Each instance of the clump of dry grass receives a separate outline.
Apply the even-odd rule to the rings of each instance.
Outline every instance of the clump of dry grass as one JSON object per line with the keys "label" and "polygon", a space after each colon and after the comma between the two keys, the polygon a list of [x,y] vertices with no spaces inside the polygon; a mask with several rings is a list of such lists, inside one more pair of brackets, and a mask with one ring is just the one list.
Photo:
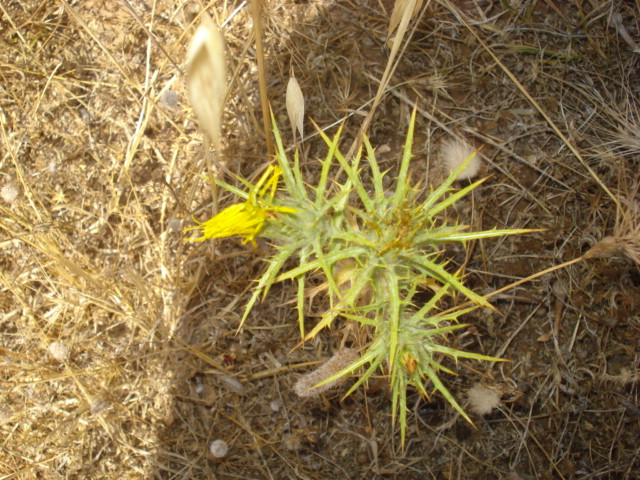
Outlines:
{"label": "clump of dry grass", "polygon": [[640,176],[634,179],[635,185],[627,190],[626,194],[618,198],[620,206],[618,210],[613,235],[604,237],[585,254],[585,258],[609,257],[622,253],[632,260],[640,267],[640,198],[639,194],[640,184]]}
{"label": "clump of dry grass", "polygon": [[[4,440],[0,458],[0,476],[24,479],[144,477],[154,460],[158,436],[171,412],[170,386],[175,372],[166,362],[183,347],[170,353],[172,343],[182,340],[175,329],[184,313],[186,294],[179,288],[184,248],[178,234],[168,229],[168,219],[183,215],[169,187],[186,171],[177,165],[174,153],[185,151],[195,131],[184,131],[185,109],[167,110],[153,100],[177,73],[169,63],[158,62],[161,53],[150,46],[148,35],[121,5],[110,8],[97,2],[51,5],[25,1],[18,7],[2,4],[2,93],[12,106],[2,105],[0,140],[0,186],[10,179],[11,188],[0,192],[0,327],[4,362],[0,368],[0,402],[10,413],[0,427]],[[148,12],[134,11],[161,36],[167,28]],[[179,98],[184,98],[185,90],[178,88]]]}

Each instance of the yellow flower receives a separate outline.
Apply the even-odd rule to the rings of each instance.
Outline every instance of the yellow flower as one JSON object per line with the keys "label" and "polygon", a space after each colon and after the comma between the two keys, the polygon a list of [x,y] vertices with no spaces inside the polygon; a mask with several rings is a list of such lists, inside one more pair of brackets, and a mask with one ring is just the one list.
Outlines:
{"label": "yellow flower", "polygon": [[[255,245],[255,238],[261,231],[267,218],[273,216],[272,212],[295,213],[294,209],[283,207],[278,207],[271,204],[273,199],[281,171],[279,167],[269,166],[258,182],[252,188],[246,201],[242,203],[231,205],[207,221],[197,226],[185,229],[185,231],[196,230],[202,230],[202,236],[195,238],[190,238],[189,241],[203,241],[207,239],[220,238],[239,235],[244,237],[243,243],[250,241]],[[263,199],[269,191],[268,200]]]}

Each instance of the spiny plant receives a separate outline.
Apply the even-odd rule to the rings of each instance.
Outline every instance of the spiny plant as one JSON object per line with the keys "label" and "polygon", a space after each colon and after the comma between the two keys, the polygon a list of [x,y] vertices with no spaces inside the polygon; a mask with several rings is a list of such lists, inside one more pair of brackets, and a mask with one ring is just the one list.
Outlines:
{"label": "spiny plant", "polygon": [[[309,340],[341,318],[358,325],[363,353],[359,358],[318,385],[326,384],[358,371],[363,371],[347,395],[381,369],[389,378],[392,394],[392,421],[399,420],[402,445],[406,438],[407,388],[412,386],[425,396],[429,395],[425,382],[429,381],[467,421],[471,421],[440,379],[440,372],[454,373],[440,362],[445,357],[495,361],[499,359],[447,347],[445,336],[465,326],[457,322],[461,315],[478,306],[490,306],[488,301],[465,286],[460,269],[452,272],[442,250],[446,244],[457,242],[465,246],[469,241],[520,233],[526,230],[502,230],[468,231],[468,226],[449,223],[443,213],[484,181],[480,180],[456,191],[452,186],[475,156],[474,152],[436,188],[431,188],[422,201],[420,189],[410,183],[410,169],[416,112],[414,108],[393,190],[384,187],[387,172],[381,171],[374,148],[366,137],[360,150],[349,160],[340,152],[339,144],[342,128],[331,138],[318,129],[328,148],[327,156],[320,162],[319,179],[313,187],[303,177],[297,152],[291,162],[287,156],[278,128],[274,125],[277,165],[270,166],[255,185],[239,179],[247,187],[248,193],[220,180],[215,183],[246,200],[224,210],[208,221],[194,228],[202,231],[201,240],[238,234],[250,242],[257,236],[273,240],[274,252],[247,305],[240,326],[244,323],[253,307],[277,282],[291,281],[296,283],[298,322],[302,340]],[[327,293],[329,307],[310,331],[304,332],[309,300],[319,290]],[[472,306],[441,311],[444,298],[458,295],[466,297]],[[320,287],[308,288],[308,278],[319,274],[325,279]],[[288,270],[284,268],[290,259],[297,259],[297,266]],[[333,179],[337,167],[344,173],[337,179]],[[371,187],[367,188],[362,179],[371,177]],[[425,302],[420,300],[426,292],[432,296]],[[276,191],[280,176],[284,189]]]}

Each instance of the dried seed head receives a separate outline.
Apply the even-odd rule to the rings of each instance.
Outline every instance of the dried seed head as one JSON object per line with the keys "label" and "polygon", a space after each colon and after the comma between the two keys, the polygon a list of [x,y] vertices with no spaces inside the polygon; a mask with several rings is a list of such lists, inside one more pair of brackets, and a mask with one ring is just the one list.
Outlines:
{"label": "dried seed head", "polygon": [[623,253],[640,267],[640,201],[636,199],[640,188],[640,183],[624,196],[620,197],[621,211],[617,217],[613,235],[602,238],[597,244],[584,254],[584,258],[595,258],[612,256]]}
{"label": "dried seed head", "polygon": [[296,138],[296,131],[299,132],[301,140],[303,137],[303,129],[305,105],[304,97],[300,87],[295,77],[291,76],[289,80],[286,93],[286,108],[292,127],[294,139]]}
{"label": "dried seed head", "polygon": [[[393,12],[392,12],[389,24],[388,37],[392,35],[400,23],[403,17],[406,14],[410,15],[410,18],[417,15],[423,3],[423,0],[396,0],[394,6]],[[409,8],[412,12],[408,12]]]}
{"label": "dried seed head", "polygon": [[211,454],[214,458],[219,459],[224,458],[228,454],[229,448],[228,443],[221,439],[218,439],[213,441],[210,445],[209,449]]}
{"label": "dried seed head", "polygon": [[60,342],[55,341],[51,343],[48,348],[49,352],[54,359],[58,361],[62,362],[67,360],[69,356],[69,350],[67,346]]}
{"label": "dried seed head", "polygon": [[616,221],[616,225],[614,231],[616,238],[620,241],[622,251],[640,267],[640,182],[639,182],[624,195],[620,199],[622,210]]}
{"label": "dried seed head", "polygon": [[301,397],[314,397],[338,385],[344,381],[345,377],[336,380],[315,388],[317,384],[329,378],[354,363],[360,357],[355,350],[346,348],[337,352],[326,362],[322,364],[319,368],[300,378],[294,386],[294,390],[297,395]]}
{"label": "dried seed head", "polygon": [[13,184],[5,184],[0,190],[0,197],[6,202],[10,204],[14,203],[17,198],[19,194],[19,191],[17,186]]}
{"label": "dried seed head", "polygon": [[490,413],[499,406],[501,397],[500,393],[495,390],[479,384],[471,388],[468,393],[468,397],[471,411],[479,415],[486,415]]}
{"label": "dried seed head", "polygon": [[479,173],[481,166],[481,160],[475,149],[465,141],[460,139],[450,139],[443,142],[441,149],[441,167],[445,176],[460,166],[466,160],[471,156],[475,155],[466,168],[458,177],[459,181],[473,178]]}
{"label": "dried seed head", "polygon": [[587,259],[596,258],[601,258],[614,256],[623,253],[640,266],[640,232],[634,235],[620,236],[609,236],[605,237],[585,253],[583,257]]}
{"label": "dried seed head", "polygon": [[93,415],[100,415],[102,414],[110,408],[110,405],[108,401],[104,399],[100,398],[95,398],[97,399],[94,399],[90,406],[90,409]]}
{"label": "dried seed head", "polygon": [[195,33],[188,51],[187,62],[187,71],[190,101],[199,122],[200,128],[206,133],[218,150],[219,147],[222,111],[227,88],[226,83],[225,52],[223,36],[211,20],[206,19]]}
{"label": "dried seed head", "polygon": [[621,249],[621,245],[618,238],[610,236],[605,237],[585,253],[584,258],[600,258],[612,256],[616,255]]}

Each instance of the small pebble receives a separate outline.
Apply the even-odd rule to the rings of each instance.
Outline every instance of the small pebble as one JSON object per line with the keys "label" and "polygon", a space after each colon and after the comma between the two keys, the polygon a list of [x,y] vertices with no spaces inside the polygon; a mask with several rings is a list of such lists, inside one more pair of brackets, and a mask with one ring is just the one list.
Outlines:
{"label": "small pebble", "polygon": [[167,226],[169,230],[174,231],[181,231],[183,222],[180,218],[173,217],[168,220],[168,222]]}
{"label": "small pebble", "polygon": [[209,450],[214,458],[223,458],[227,455],[229,448],[228,444],[223,440],[219,439],[214,441],[210,444]]}
{"label": "small pebble", "polygon": [[178,97],[177,93],[173,90],[167,90],[161,95],[160,100],[161,105],[169,108],[173,108],[177,106],[178,102]]}
{"label": "small pebble", "polygon": [[273,412],[279,412],[281,407],[281,402],[277,399],[275,399],[270,402],[270,407]]}
{"label": "small pebble", "polygon": [[88,109],[84,107],[80,107],[78,111],[79,111],[80,118],[86,123],[89,123],[91,119],[91,115]]}

